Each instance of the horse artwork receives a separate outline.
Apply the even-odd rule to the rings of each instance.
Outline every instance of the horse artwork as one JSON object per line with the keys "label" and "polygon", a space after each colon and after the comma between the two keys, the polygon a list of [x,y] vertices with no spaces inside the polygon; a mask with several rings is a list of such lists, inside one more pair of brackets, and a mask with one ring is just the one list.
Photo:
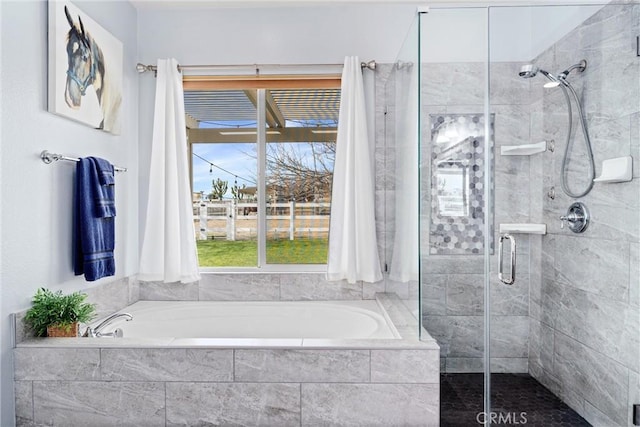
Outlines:
{"label": "horse artwork", "polygon": [[122,98],[122,73],[123,53],[122,44],[98,24],[72,4],[65,1],[49,1],[49,111],[117,135],[120,130],[120,121]]}

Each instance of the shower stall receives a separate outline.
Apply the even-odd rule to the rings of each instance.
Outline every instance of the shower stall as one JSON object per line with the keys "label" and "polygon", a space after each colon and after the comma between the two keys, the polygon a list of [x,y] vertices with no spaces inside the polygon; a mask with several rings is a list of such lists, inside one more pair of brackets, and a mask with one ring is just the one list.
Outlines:
{"label": "shower stall", "polygon": [[441,425],[517,424],[623,426],[640,425],[640,149],[640,3],[627,1],[584,5],[452,7],[420,9],[394,64],[388,68],[383,94],[385,109],[377,111],[384,124],[384,194],[384,254],[389,263],[388,288],[409,300],[424,330],[438,341],[441,351]]}

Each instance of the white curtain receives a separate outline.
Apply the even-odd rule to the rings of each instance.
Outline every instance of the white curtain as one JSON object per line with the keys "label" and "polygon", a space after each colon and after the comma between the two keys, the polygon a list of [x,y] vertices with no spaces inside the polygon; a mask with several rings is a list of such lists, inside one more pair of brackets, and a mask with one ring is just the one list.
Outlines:
{"label": "white curtain", "polygon": [[417,67],[408,67],[393,71],[396,85],[395,102],[396,108],[394,150],[396,158],[395,165],[395,234],[389,272],[389,279],[400,282],[418,281],[419,267],[419,251],[418,202],[419,198],[418,189],[418,98],[418,72]]}
{"label": "white curtain", "polygon": [[342,77],[340,106],[332,191],[327,279],[332,281],[346,279],[350,284],[357,281],[374,282],[382,280],[382,276],[377,246],[375,216],[375,184],[373,151],[368,139],[362,71],[358,57],[346,57]]}
{"label": "white curtain", "polygon": [[186,283],[199,280],[198,261],[196,248],[189,176],[182,77],[177,68],[179,63],[174,59],[158,60],[157,69],[156,92],[147,209],[140,261],[139,279],[145,281],[181,282]]}

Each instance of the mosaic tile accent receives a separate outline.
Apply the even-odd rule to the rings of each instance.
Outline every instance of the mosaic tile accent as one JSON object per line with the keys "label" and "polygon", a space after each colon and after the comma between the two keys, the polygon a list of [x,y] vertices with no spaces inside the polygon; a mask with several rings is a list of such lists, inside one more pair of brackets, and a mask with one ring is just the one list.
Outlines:
{"label": "mosaic tile accent", "polygon": [[[430,114],[431,130],[431,197],[430,242],[429,254],[449,255],[454,254],[482,254],[484,250],[484,235],[483,228],[485,220],[484,203],[485,192],[484,185],[484,164],[487,158],[485,151],[485,118],[483,114]],[[493,162],[494,117],[492,113],[490,127],[490,144],[489,161]]]}

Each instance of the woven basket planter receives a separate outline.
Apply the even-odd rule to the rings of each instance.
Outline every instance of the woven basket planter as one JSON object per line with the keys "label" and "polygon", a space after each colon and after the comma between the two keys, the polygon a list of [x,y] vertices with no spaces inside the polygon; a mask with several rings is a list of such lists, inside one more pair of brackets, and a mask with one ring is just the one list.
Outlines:
{"label": "woven basket planter", "polygon": [[47,337],[78,337],[79,323],[74,323],[67,327],[63,327],[56,325],[52,325],[47,327]]}

